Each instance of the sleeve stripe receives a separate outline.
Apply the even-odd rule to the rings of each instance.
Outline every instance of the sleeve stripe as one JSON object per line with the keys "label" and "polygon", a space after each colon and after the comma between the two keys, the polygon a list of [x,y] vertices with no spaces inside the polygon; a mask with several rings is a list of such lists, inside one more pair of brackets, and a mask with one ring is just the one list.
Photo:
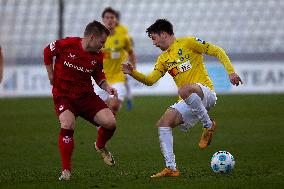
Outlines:
{"label": "sleeve stripe", "polygon": [[209,45],[208,43],[206,49],[205,53],[207,53],[209,49]]}
{"label": "sleeve stripe", "polygon": [[163,72],[155,68],[153,69],[156,70],[163,74],[165,74]]}

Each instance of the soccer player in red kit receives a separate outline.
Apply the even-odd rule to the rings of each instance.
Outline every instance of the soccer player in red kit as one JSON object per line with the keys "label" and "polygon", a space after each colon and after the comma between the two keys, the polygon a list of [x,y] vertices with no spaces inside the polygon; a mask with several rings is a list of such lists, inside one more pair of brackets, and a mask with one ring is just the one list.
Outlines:
{"label": "soccer player in red kit", "polygon": [[[56,113],[59,119],[61,127],[58,142],[62,165],[62,173],[58,180],[69,180],[71,176],[71,159],[74,146],[74,140],[73,136],[75,125],[75,117],[80,116],[95,125],[100,125],[98,132],[98,136],[94,146],[96,150],[102,157],[105,163],[111,166],[115,164],[113,156],[105,147],[107,142],[114,134],[116,127],[116,121],[112,112],[108,107],[96,94],[93,89],[91,77],[93,77],[96,83],[103,89],[112,95],[117,96],[117,91],[113,88],[109,86],[102,71],[103,55],[100,50],[103,46],[109,34],[109,30],[98,21],[93,21],[86,26],[83,38],[75,37],[69,37],[53,42],[44,49],[44,61],[52,89],[53,97]],[[52,61],[55,56],[55,63]]]}

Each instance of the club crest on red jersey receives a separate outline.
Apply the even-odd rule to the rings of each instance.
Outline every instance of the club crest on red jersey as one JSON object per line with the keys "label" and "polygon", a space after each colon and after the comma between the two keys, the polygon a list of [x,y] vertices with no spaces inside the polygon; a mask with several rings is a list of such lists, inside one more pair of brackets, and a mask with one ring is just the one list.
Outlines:
{"label": "club crest on red jersey", "polygon": [[95,65],[97,63],[96,60],[94,60],[90,62],[92,63],[90,64]]}
{"label": "club crest on red jersey", "polygon": [[71,53],[69,53],[68,58],[75,59],[76,55]]}
{"label": "club crest on red jersey", "polygon": [[65,108],[63,107],[65,106],[61,105],[60,104],[59,111],[61,111]]}

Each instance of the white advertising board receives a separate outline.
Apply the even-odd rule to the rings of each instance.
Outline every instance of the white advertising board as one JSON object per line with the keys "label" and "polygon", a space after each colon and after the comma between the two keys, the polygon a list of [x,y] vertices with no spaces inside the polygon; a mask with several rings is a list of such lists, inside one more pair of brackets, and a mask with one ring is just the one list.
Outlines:
{"label": "white advertising board", "polygon": [[[237,87],[230,84],[227,73],[223,66],[217,63],[209,63],[206,65],[209,74],[214,84],[216,92],[219,94],[250,93],[284,93],[284,63],[280,62],[260,62],[262,63],[254,62],[234,62],[234,66],[236,71],[241,77],[244,83],[243,85]],[[6,66],[4,70],[4,78],[0,86],[0,97],[37,96],[51,96],[51,87],[48,80],[46,71],[44,66],[37,66],[33,65],[31,66]],[[177,93],[177,89],[173,80],[169,74],[167,74],[152,86],[146,86],[129,77],[131,89],[134,95],[174,95]],[[137,69],[141,72],[147,74],[153,69],[154,64],[138,64]]]}

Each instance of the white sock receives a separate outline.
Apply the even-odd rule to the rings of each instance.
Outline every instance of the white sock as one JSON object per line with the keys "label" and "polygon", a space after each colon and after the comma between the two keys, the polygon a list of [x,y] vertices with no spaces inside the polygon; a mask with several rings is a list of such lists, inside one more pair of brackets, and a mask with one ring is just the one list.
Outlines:
{"label": "white sock", "polygon": [[176,171],[175,155],[174,156],[173,149],[173,143],[172,128],[168,127],[159,127],[159,137],[161,150],[163,154],[165,162],[166,162],[166,166],[174,171]]}
{"label": "white sock", "polygon": [[212,125],[212,121],[211,121],[206,109],[202,103],[202,101],[200,97],[195,93],[192,93],[188,98],[184,100],[186,104],[190,106],[193,112],[199,117],[201,122],[202,122],[204,128],[210,128]]}

